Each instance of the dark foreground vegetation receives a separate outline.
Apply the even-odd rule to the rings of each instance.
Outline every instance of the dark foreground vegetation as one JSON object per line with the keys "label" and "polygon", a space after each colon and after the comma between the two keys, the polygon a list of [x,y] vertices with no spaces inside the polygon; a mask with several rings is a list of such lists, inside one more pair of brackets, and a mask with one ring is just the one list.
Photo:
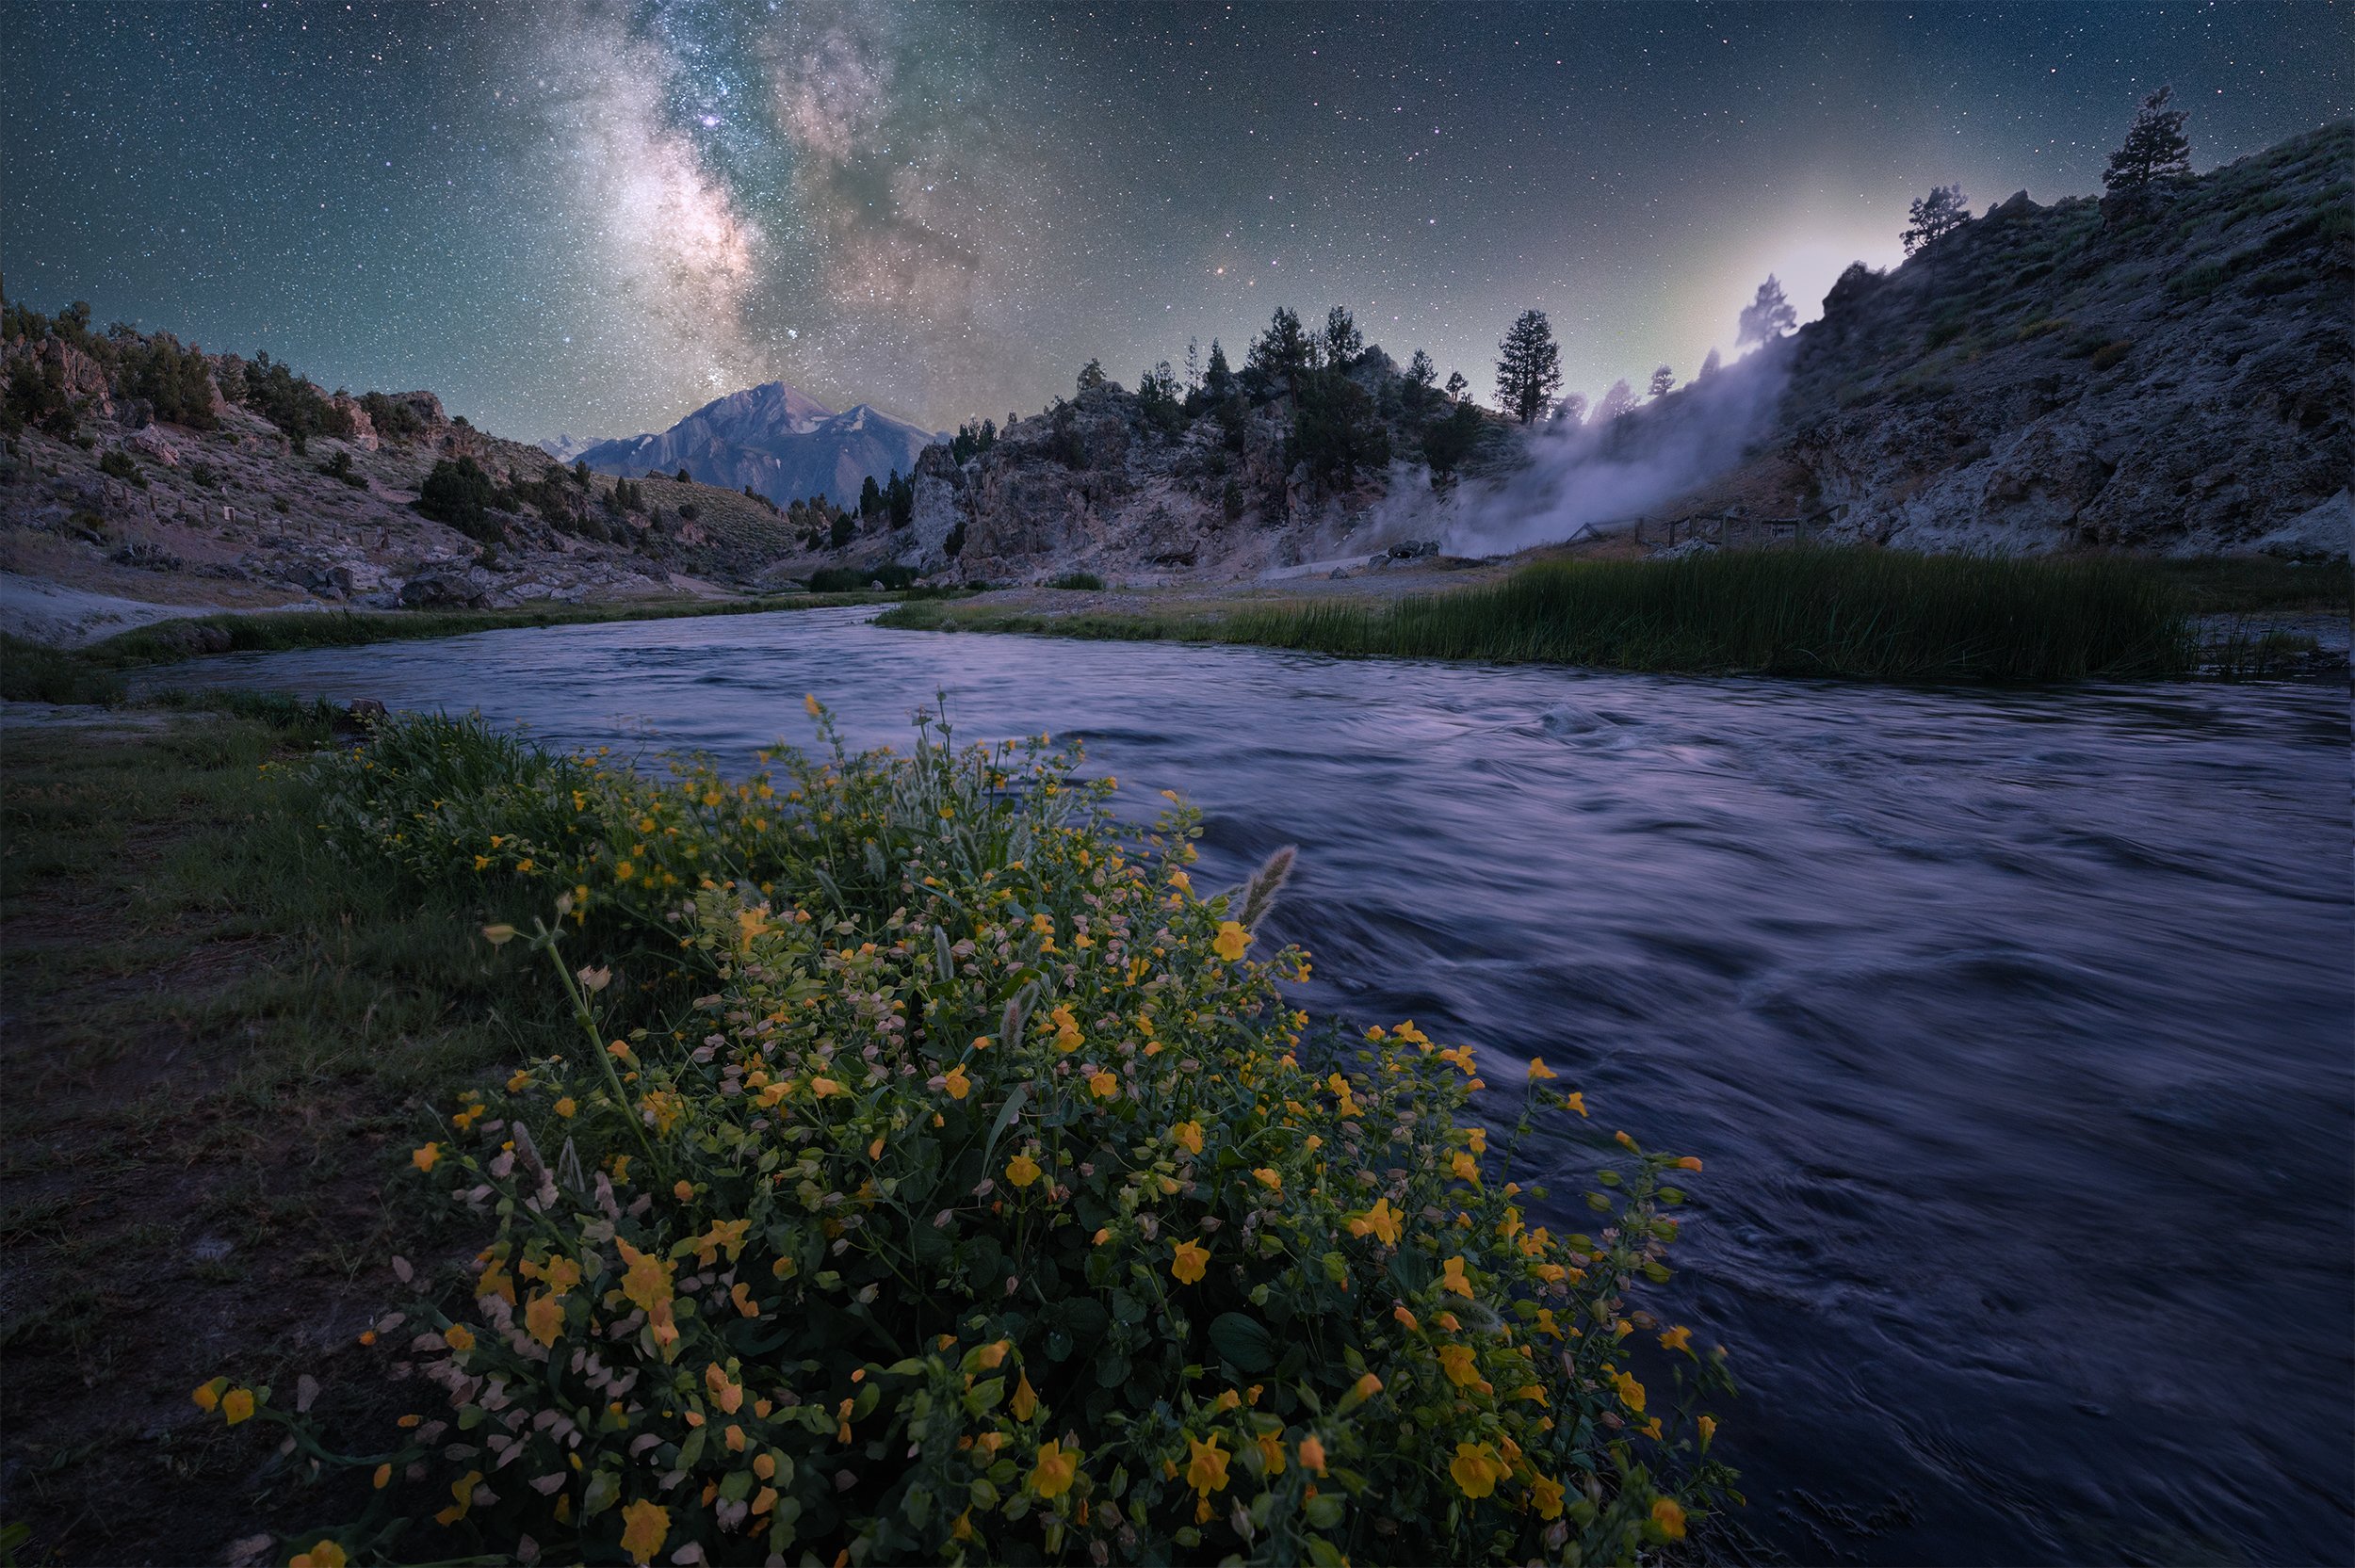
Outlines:
{"label": "dark foreground vegetation", "polygon": [[273,1532],[275,1560],[1631,1560],[1669,1548],[1730,1496],[1697,1399],[1725,1384],[1713,1353],[1625,1299],[1631,1281],[1664,1279],[1684,1160],[1595,1130],[1594,1236],[1548,1231],[1515,1153],[1535,1118],[1584,1127],[1585,1101],[1535,1060],[1488,1091],[1469,1050],[1440,1050],[1411,1025],[1316,1033],[1276,989],[1307,962],[1256,938],[1285,866],[1206,899],[1189,882],[1195,816],[1175,808],[1144,838],[1115,831],[1068,755],[1040,747],[954,750],[934,730],[908,754],[791,756],[740,783],[693,763],[660,780],[535,752],[463,721],[397,720],[359,750],[316,753],[321,717],[284,703],[277,729],[254,720],[32,741],[8,768],[7,891],[11,940],[13,1242],[46,1288],[9,1293],[8,1421],[41,1551],[95,1561],[217,1555],[229,1538]]}
{"label": "dark foreground vegetation", "polygon": [[1340,654],[1567,664],[1669,672],[1768,674],[1916,682],[2028,682],[2187,675],[2204,668],[2260,674],[2275,646],[2244,626],[2210,643],[2194,618],[2201,614],[2245,616],[2347,606],[2347,569],[2261,562],[2160,564],[2120,558],[2060,559],[1925,557],[1869,549],[1789,549],[1700,555],[1674,560],[1551,562],[1526,567],[1500,584],[1397,600],[1234,601],[1194,613],[1094,611],[1075,616],[917,604],[887,611],[879,623],[905,628],[1012,631],[1094,638],[1179,639],[1256,644]]}

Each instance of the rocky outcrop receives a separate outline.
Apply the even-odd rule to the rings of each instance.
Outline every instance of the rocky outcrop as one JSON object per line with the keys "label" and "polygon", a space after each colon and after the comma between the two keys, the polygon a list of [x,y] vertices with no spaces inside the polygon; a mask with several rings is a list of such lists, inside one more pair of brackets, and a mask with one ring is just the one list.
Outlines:
{"label": "rocky outcrop", "polygon": [[2346,173],[2355,163],[2355,129],[2337,125],[2173,188],[2104,202],[2082,198],[2041,208],[2022,193],[1932,245],[1886,277],[1856,270],[1827,299],[1824,317],[1776,348],[1790,372],[1775,431],[1749,463],[1660,509],[1663,516],[1711,517],[1730,493],[1780,466],[1761,509],[1817,520],[1825,535],[1921,550],[2044,552],[2093,548],[2184,555],[2269,550],[2346,555],[2347,533],[2331,538],[2352,463],[2350,333],[2355,331],[2355,239]]}

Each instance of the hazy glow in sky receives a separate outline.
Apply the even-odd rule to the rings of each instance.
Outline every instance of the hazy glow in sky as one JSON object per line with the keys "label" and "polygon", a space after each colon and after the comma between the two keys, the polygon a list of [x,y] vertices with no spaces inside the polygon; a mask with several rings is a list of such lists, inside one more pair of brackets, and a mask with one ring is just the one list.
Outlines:
{"label": "hazy glow in sky", "polygon": [[1401,361],[1418,346],[1487,392],[1498,336],[1524,307],[1552,315],[1570,388],[1593,395],[1664,363],[1687,378],[1769,270],[1807,317],[1848,261],[1892,262],[1908,198],[1958,180],[1978,210],[2023,186],[2039,201],[2088,192],[2143,91],[2173,82],[2203,169],[2350,112],[2344,5],[1523,6],[958,6],[878,0],[329,4],[99,6],[5,0],[0,267],[11,296],[175,330],[214,348],[269,348],[330,385],[436,388],[453,409],[507,434],[616,434],[660,427],[722,391],[779,377],[838,407],[863,399],[933,426],[1039,407],[1094,356],[1119,380],[1219,336],[1234,360],[1274,307],[1345,305]]}

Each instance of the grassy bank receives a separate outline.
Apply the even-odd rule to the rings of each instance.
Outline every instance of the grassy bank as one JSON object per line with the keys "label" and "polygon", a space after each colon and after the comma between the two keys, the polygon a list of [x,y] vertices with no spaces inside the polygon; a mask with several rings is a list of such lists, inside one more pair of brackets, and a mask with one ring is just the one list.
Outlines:
{"label": "grassy bank", "polygon": [[[1640,1149],[1538,1063],[1490,1069],[1401,1025],[1348,1035],[1312,1029],[1277,989],[1307,962],[1255,937],[1283,868],[1206,899],[1188,880],[1198,818],[1176,807],[1144,838],[1116,830],[1071,755],[1037,746],[952,750],[935,730],[897,754],[820,754],[736,781],[691,763],[658,780],[536,752],[462,721],[395,722],[366,748],[272,770],[284,832],[244,813],[221,824],[284,862],[187,875],[233,909],[257,876],[291,884],[255,921],[356,883],[363,909],[310,908],[321,942],[406,958],[387,994],[441,998],[387,1040],[372,1013],[318,1007],[300,1059],[274,1052],[174,1155],[201,1181],[231,1152],[322,1180],[359,1182],[400,1167],[399,1200],[435,1217],[422,1236],[352,1222],[336,1258],[389,1308],[365,1352],[332,1310],[316,1365],[244,1331],[222,1297],[157,1311],[183,1337],[149,1369],[103,1302],[85,1332],[140,1389],[180,1382],[178,1415],[139,1410],[164,1441],[62,1464],[39,1523],[108,1561],[151,1499],[121,1479],[180,1460],[245,1478],[212,1499],[312,1560],[985,1561],[1633,1561],[1667,1551],[1729,1496],[1698,1401],[1724,1391],[1719,1359],[1627,1298],[1629,1280],[1663,1280],[1688,1159]],[[1603,1168],[1570,1236],[1545,1229],[1517,1148],[1537,1118],[1575,1130]],[[86,1163],[55,1179],[54,1246],[122,1251],[121,1289],[173,1262],[186,1235],[89,1236],[72,1206],[113,1170]],[[364,1140],[392,1095],[440,1091],[446,1113],[398,1142]],[[250,777],[267,733],[232,724],[194,778]],[[73,834],[60,818],[10,897],[61,881]],[[29,799],[102,816],[99,782],[54,773]],[[96,1416],[59,1388],[43,1446],[69,1450]],[[430,1034],[498,1010],[506,1039]],[[196,1075],[158,1090],[158,1116],[207,1092]],[[93,1550],[84,1506],[103,1495],[115,1536]],[[56,1121],[77,1102],[48,1089],[23,1115]],[[423,899],[427,913],[395,943],[389,910]],[[546,1032],[546,1003],[575,1010],[569,1033]],[[267,1317],[289,1286],[252,1281]],[[106,893],[106,856],[73,873]]]}
{"label": "grassy bank", "polygon": [[2288,608],[2345,602],[2345,572],[2261,562],[2209,563],[1933,558],[1865,549],[1749,551],[1654,561],[1555,562],[1527,567],[1501,584],[1394,601],[1249,601],[1143,613],[1091,611],[1072,615],[924,603],[887,610],[879,623],[901,628],[1023,632],[1082,638],[1188,639],[1246,643],[1356,655],[1383,655],[1687,672],[1744,672],[1882,680],[2026,682],[2191,673],[2202,661],[2191,617],[2200,610]]}
{"label": "grassy bank", "polygon": [[9,1091],[0,1106],[0,1379],[8,1522],[36,1527],[22,1560],[97,1563],[224,1560],[227,1544],[320,1503],[298,1464],[199,1414],[187,1395],[226,1358],[293,1395],[305,1375],[324,1385],[317,1409],[352,1421],[398,1413],[353,1340],[391,1287],[385,1253],[430,1254],[452,1245],[450,1225],[388,1177],[423,1111],[506,1061],[551,1049],[562,1010],[511,986],[511,970],[477,940],[474,895],[352,877],[309,832],[317,800],[259,764],[304,755],[329,736],[323,714],[287,701],[240,702],[248,717],[127,710],[72,727],[10,726],[0,781],[0,974]]}
{"label": "grassy bank", "polygon": [[907,597],[900,593],[862,592],[828,594],[803,593],[764,598],[542,606],[528,609],[361,612],[335,610],[211,615],[164,622],[122,633],[78,650],[60,650],[0,633],[0,699],[110,704],[123,701],[126,689],[118,672],[220,653],[279,651],[462,636],[485,631],[613,622],[641,622],[888,603]]}

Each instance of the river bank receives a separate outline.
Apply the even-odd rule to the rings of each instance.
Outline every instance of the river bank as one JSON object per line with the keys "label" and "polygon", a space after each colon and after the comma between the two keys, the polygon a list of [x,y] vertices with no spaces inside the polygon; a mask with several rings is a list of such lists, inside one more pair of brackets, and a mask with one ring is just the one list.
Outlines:
{"label": "river bank", "polygon": [[2331,672],[2347,667],[2347,570],[2251,558],[2167,562],[2115,558],[1982,559],[1853,549],[1782,549],[1632,560],[1536,553],[1524,563],[1445,563],[1467,570],[1356,570],[1325,578],[1220,591],[1198,587],[1145,592],[1029,590],[898,606],[877,622],[896,629],[1026,634],[1093,639],[1239,643],[1355,655],[1381,655],[1694,673],[1757,673],[1898,681],[2025,681],[2172,677],[2201,671],[2243,678]]}
{"label": "river bank", "polygon": [[395,1392],[363,1368],[356,1338],[384,1301],[383,1249],[437,1256],[452,1235],[388,1178],[423,1107],[551,1040],[557,1010],[517,1005],[472,932],[467,901],[348,876],[304,838],[305,816],[261,764],[307,755],[332,735],[323,716],[281,706],[277,724],[227,714],[10,706],[0,718],[0,951],[8,1094],[0,1112],[5,1212],[0,1233],[0,1356],[6,1363],[5,1517],[36,1526],[34,1558],[89,1563],[253,1560],[300,1492],[298,1467],[201,1417],[187,1397],[225,1357],[294,1396],[304,1377],[322,1384],[321,1412],[382,1413]]}

